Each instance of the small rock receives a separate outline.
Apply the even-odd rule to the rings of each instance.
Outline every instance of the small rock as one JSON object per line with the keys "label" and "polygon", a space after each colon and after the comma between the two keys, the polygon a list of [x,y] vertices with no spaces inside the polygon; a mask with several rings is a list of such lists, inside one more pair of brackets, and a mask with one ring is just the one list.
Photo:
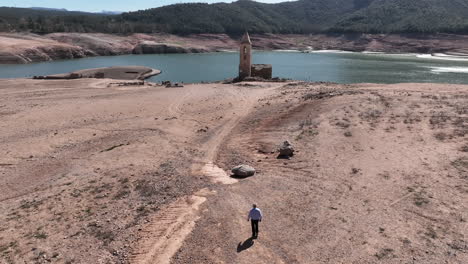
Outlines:
{"label": "small rock", "polygon": [[233,175],[237,177],[247,177],[252,176],[255,174],[256,170],[252,167],[248,165],[241,165],[234,167],[232,170]]}
{"label": "small rock", "polygon": [[199,133],[204,133],[208,132],[209,127],[204,127],[206,128],[202,128],[196,131]]}
{"label": "small rock", "polygon": [[280,154],[278,155],[281,157],[290,157],[294,155],[294,151],[295,151],[293,147],[290,143],[289,141],[285,141],[280,147],[279,150]]}

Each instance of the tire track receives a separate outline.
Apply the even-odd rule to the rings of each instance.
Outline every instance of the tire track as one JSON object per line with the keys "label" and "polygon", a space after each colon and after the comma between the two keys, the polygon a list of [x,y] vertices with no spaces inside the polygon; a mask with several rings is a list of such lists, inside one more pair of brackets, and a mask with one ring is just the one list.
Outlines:
{"label": "tire track", "polygon": [[155,263],[160,264],[169,264],[172,257],[180,247],[185,239],[191,232],[197,219],[199,218],[198,213],[200,207],[207,199],[206,197],[211,193],[207,190],[203,190],[192,196],[181,198],[160,211],[155,215],[147,226],[143,229],[142,236],[129,258],[129,262],[133,264],[151,264]]}

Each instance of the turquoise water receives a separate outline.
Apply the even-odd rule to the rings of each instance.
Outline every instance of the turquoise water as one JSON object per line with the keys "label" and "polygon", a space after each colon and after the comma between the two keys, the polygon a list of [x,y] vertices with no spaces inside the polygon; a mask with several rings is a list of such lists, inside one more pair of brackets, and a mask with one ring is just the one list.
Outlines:
{"label": "turquoise water", "polygon": [[[278,77],[309,81],[326,81],[342,83],[358,83],[362,82],[383,83],[418,82],[459,83],[468,84],[468,60],[451,60],[438,58],[425,55],[397,55],[329,52],[305,53],[277,51],[273,52],[254,52],[253,57],[254,63],[273,64],[273,75]],[[146,66],[162,70],[163,73],[150,79],[152,81],[160,81],[167,80],[188,83],[192,82],[213,81],[222,80],[237,75],[238,61],[238,53],[223,52],[222,53],[187,54],[128,55],[107,57],[98,57],[38,63],[25,65],[0,65],[0,78],[8,78],[31,77],[35,75],[45,75],[69,72],[82,69],[123,65],[137,65]]]}

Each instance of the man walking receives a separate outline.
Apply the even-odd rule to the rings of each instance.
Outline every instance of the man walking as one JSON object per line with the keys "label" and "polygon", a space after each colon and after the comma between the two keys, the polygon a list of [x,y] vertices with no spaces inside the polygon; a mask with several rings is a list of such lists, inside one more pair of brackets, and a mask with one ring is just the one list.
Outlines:
{"label": "man walking", "polygon": [[256,239],[258,236],[259,230],[258,225],[260,221],[261,223],[262,217],[262,213],[260,209],[258,208],[257,208],[256,204],[253,204],[253,208],[250,211],[248,215],[248,222],[249,220],[251,221],[252,231],[252,238]]}

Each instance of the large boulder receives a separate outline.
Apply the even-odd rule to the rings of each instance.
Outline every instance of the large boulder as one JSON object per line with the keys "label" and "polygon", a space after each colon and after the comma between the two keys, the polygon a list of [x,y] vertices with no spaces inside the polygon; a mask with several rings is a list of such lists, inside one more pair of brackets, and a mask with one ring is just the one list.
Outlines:
{"label": "large boulder", "polygon": [[289,141],[284,141],[282,145],[280,146],[279,151],[280,152],[279,155],[281,157],[290,157],[294,155],[294,151],[295,151],[293,147],[290,143]]}
{"label": "large boulder", "polygon": [[248,165],[240,165],[233,168],[232,171],[234,177],[246,177],[253,176],[256,172],[256,170],[252,167]]}

